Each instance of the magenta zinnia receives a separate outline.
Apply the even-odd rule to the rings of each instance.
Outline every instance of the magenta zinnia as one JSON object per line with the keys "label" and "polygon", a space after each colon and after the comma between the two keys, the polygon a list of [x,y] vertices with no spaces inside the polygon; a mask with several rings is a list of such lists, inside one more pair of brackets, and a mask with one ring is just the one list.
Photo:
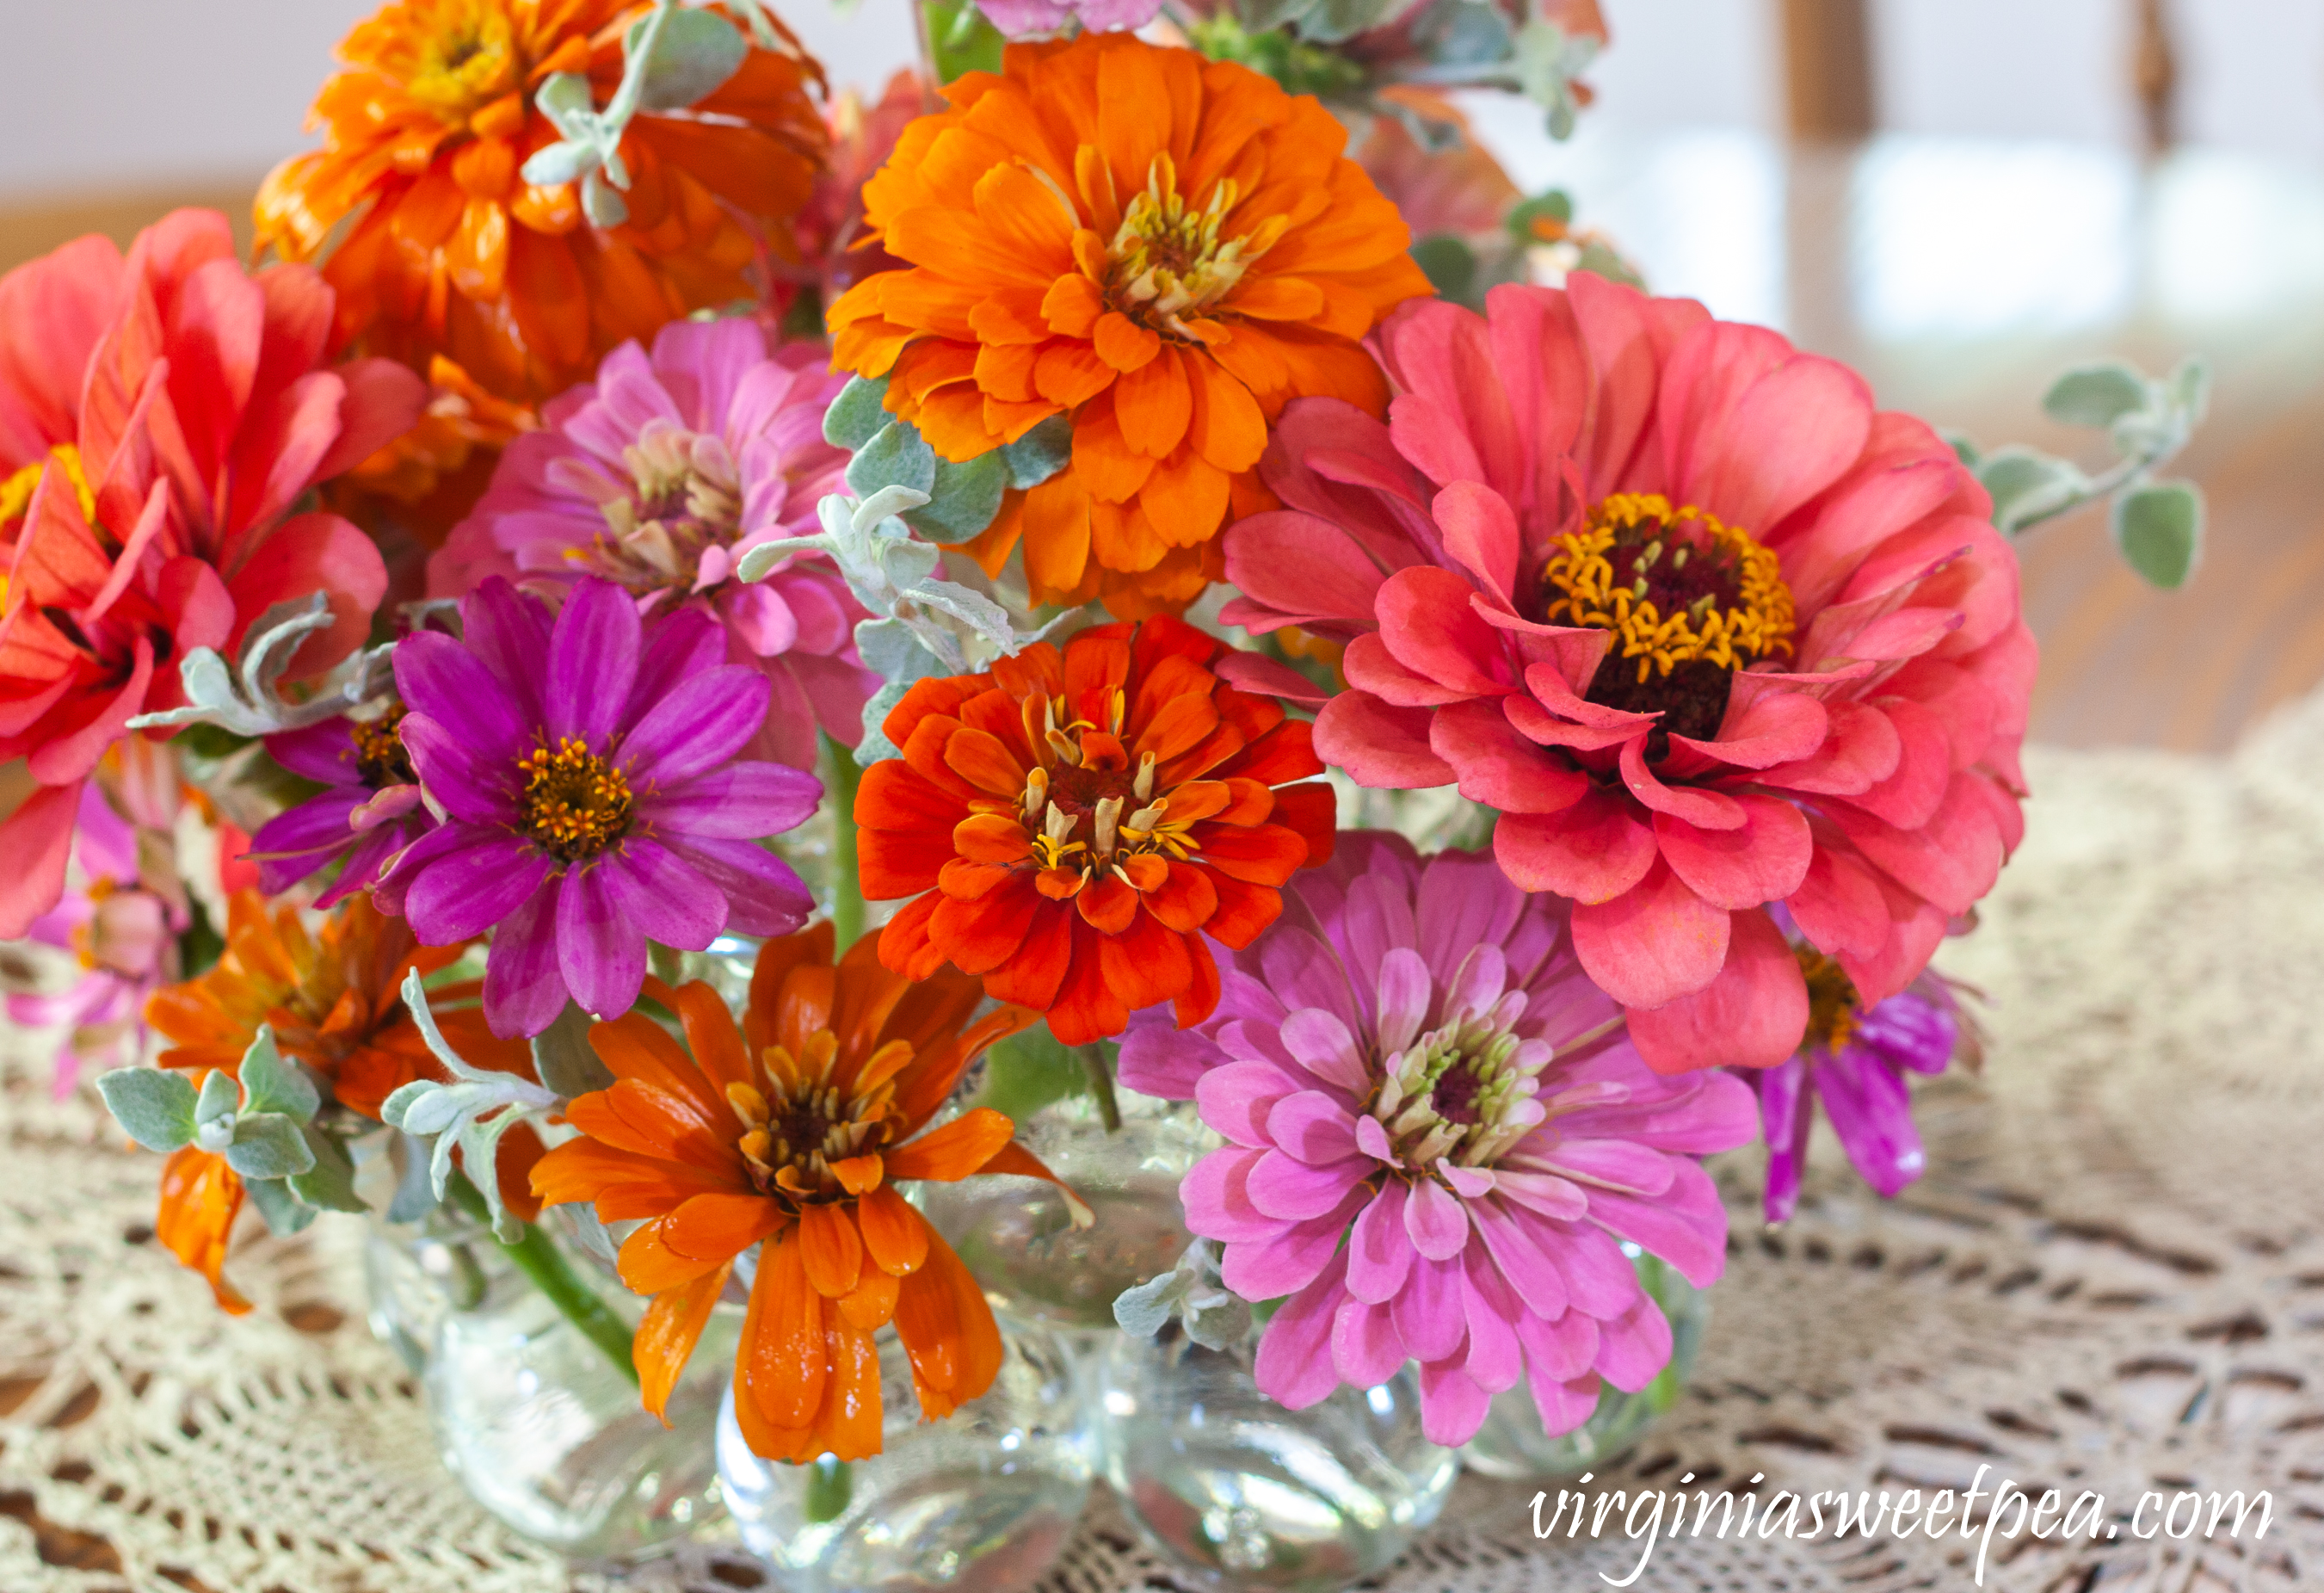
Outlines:
{"label": "magenta zinnia", "polygon": [[1401,310],[1379,337],[1397,395],[1388,425],[1328,399],[1288,408],[1261,472],[1287,508],[1241,521],[1228,535],[1227,572],[1243,593],[1223,617],[1261,632],[1293,624],[1346,643],[1347,691],[1322,709],[1317,752],[1368,786],[1446,785],[1501,810],[1494,847],[1513,882],[1572,899],[1574,949],[1593,978],[1627,1007],[1638,1050],[1657,1069],[1780,1062],[1798,1047],[1809,1015],[1804,980],[1768,906],[1782,903],[1810,944],[1837,960],[1868,1005],[1896,993],[1918,975],[1950,923],[1987,892],[2022,830],[2018,760],[2036,651],[2019,612],[2016,563],[1979,485],[1926,424],[1876,409],[1860,378],[1763,329],[1714,321],[1692,301],[1652,299],[1580,273],[1570,290],[1495,289],[1487,319],[1436,301]]}
{"label": "magenta zinnia", "polygon": [[823,415],[848,378],[828,373],[826,352],[816,343],[770,343],[755,321],[735,320],[673,322],[656,335],[650,354],[632,341],[607,355],[592,383],[570,390],[544,407],[541,428],[511,441],[485,494],[429,565],[436,594],[458,597],[488,573],[549,588],[594,575],[625,588],[647,614],[688,605],[715,615],[725,628],[729,660],[758,669],[769,681],[768,713],[745,754],[806,768],[816,762],[817,727],[851,747],[861,738],[862,705],[880,682],[857,659],[853,629],[869,615],[852,597],[836,567],[818,555],[791,558],[755,584],[732,579],[742,553],[763,541],[816,534],[817,500],[844,488],[847,454],[823,439]]}
{"label": "magenta zinnia", "polygon": [[1197,1100],[1204,1120],[1230,1142],[1194,1167],[1181,1188],[1190,1229],[1223,1242],[1223,1281],[1251,1301],[1290,1296],[1268,1326],[1256,1366],[1260,1387],[1290,1409],[1314,1404],[1341,1384],[1372,1387],[1409,1360],[1420,1362],[1424,1429],[1434,1442],[1456,1445],[1475,1434],[1493,1395],[1527,1380],[1548,1432],[1571,1431],[1594,1410],[1601,1379],[1627,1391],[1644,1388],[1669,1360],[1671,1330],[1621,1248],[1631,1240],[1702,1286],[1723,1272],[1726,1214],[1696,1156],[1746,1144],[1757,1129],[1749,1089],[1723,1070],[1664,1078],[1646,1068],[1620,1032],[1620,1009],[1590,982],[1573,956],[1564,903],[1517,890],[1485,855],[1448,851],[1424,861],[1396,835],[1342,831],[1331,862],[1296,875],[1287,889],[1303,906],[1234,958],[1214,1015],[1193,1031],[1176,1031],[1160,1011],[1139,1014],[1120,1051],[1121,1081],[1146,1093]]}
{"label": "magenta zinnia", "polygon": [[724,931],[770,936],[795,930],[809,912],[811,896],[789,867],[754,841],[792,829],[816,810],[821,786],[811,775],[779,764],[736,760],[765,717],[768,683],[754,669],[724,664],[725,637],[710,616],[689,608],[647,622],[622,588],[594,579],[575,583],[559,611],[494,577],[461,603],[462,640],[423,631],[397,644],[397,686],[408,710],[399,732],[422,790],[447,818],[400,856],[378,890],[382,906],[406,916],[425,945],[450,945],[493,929],[484,993],[485,1019],[499,1036],[540,1033],[571,999],[606,1018],[627,1012],[641,991],[648,942],[700,950]]}

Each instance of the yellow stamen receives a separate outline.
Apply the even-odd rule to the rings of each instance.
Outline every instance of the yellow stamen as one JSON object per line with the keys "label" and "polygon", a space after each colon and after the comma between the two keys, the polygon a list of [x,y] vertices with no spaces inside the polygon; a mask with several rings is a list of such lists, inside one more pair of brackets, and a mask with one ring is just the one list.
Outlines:
{"label": "yellow stamen", "polygon": [[[1545,621],[1606,629],[1615,634],[1620,658],[1637,660],[1640,683],[1657,671],[1667,677],[1678,664],[1700,660],[1733,670],[1764,658],[1792,653],[1794,604],[1775,554],[1750,534],[1691,505],[1675,509],[1660,495],[1610,495],[1591,512],[1582,529],[1558,537],[1542,578],[1548,601]],[[1651,573],[1681,526],[1700,528],[1698,537],[1677,541],[1669,554],[1672,577],[1685,568],[1690,552],[1707,554],[1722,564],[1736,592],[1733,603],[1722,604],[1716,593],[1705,593],[1666,616],[1650,597]],[[1628,584],[1615,585],[1618,555],[1634,548]]]}

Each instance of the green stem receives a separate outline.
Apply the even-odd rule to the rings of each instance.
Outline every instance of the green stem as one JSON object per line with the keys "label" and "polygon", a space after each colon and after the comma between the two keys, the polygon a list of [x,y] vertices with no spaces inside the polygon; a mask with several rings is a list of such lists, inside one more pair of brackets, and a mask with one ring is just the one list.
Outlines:
{"label": "green stem", "polygon": [[1120,1129],[1121,1118],[1104,1046],[1092,1043],[1078,1050],[1104,1130],[1110,1135]]}
{"label": "green stem", "polygon": [[833,800],[834,835],[831,861],[831,874],[835,952],[844,952],[864,931],[865,905],[859,884],[857,838],[853,811],[862,773],[851,750],[826,736],[825,743],[832,771],[830,790]]}
{"label": "green stem", "polygon": [[804,1514],[807,1522],[818,1524],[835,1521],[844,1514],[853,1499],[852,1468],[849,1463],[828,1455],[808,1463]]}
{"label": "green stem", "polygon": [[[493,1237],[513,1265],[633,1384],[640,1380],[632,1352],[632,1331],[575,1271],[548,1235],[537,1226],[524,1225],[520,1237],[512,1242]],[[483,1195],[462,1173],[456,1172],[447,1184],[447,1194],[466,1214],[490,1227],[490,1212]]]}

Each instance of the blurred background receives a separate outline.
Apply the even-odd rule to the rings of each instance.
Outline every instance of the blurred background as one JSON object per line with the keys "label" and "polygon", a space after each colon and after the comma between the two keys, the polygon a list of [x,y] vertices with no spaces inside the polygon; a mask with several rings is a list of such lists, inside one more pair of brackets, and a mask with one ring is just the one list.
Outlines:
{"label": "blurred background", "polygon": [[[2050,375],[2075,361],[2119,353],[2157,375],[2190,351],[2208,357],[2216,376],[2211,421],[2174,469],[2200,482],[2211,505],[2205,563],[2178,593],[2151,592],[2112,555],[2101,510],[2037,531],[2024,545],[2027,608],[2045,651],[2034,733],[2052,742],[2222,749],[2255,717],[2324,678],[2324,5],[2315,0],[1601,0],[1615,43],[1591,78],[1598,96],[1572,141],[1554,144],[1522,102],[1471,102],[1480,133],[1529,193],[1555,184],[1572,193],[1578,226],[1603,231],[1658,292],[1699,296],[1717,315],[1766,323],[1862,369],[1883,401],[1993,445],[2015,440],[2070,453],[2087,439],[2046,422],[2036,401]],[[242,220],[259,175],[304,142],[303,113],[337,40],[374,0],[0,0],[9,25],[9,91],[0,97],[0,268],[89,230],[126,236],[174,203],[214,204]],[[873,90],[909,58],[911,29],[900,0],[794,0],[781,9],[839,84]]]}

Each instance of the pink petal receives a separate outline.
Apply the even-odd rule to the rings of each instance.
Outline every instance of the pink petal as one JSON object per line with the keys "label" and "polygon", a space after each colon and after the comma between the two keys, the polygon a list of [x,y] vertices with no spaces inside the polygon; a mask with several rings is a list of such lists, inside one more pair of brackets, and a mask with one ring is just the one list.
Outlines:
{"label": "pink petal", "polygon": [[1708,789],[1664,783],[1644,761],[1644,737],[1628,741],[1621,749],[1619,768],[1627,789],[1642,805],[1656,813],[1677,818],[1700,829],[1734,829],[1746,823],[1743,810],[1731,796]]}
{"label": "pink petal", "polygon": [[1307,1006],[1291,1014],[1282,1025],[1282,1040],[1291,1055],[1317,1078],[1360,1096],[1369,1090],[1371,1082],[1369,1066],[1344,1022],[1328,1012]]}
{"label": "pink petal", "polygon": [[1592,1193],[1591,1218],[1609,1231],[1641,1246],[1671,1264],[1698,1287],[1708,1287],[1723,1275],[1728,1230],[1728,1213],[1709,1174],[1692,1160],[1673,1159],[1674,1179],[1669,1188],[1652,1199],[1605,1192]]}
{"label": "pink petal", "polygon": [[1418,1255],[1430,1261],[1443,1261],[1458,1255],[1468,1243],[1469,1225],[1464,1204],[1431,1177],[1415,1180],[1403,1212],[1406,1231]]}
{"label": "pink petal", "polygon": [[1268,1114],[1266,1129],[1275,1146],[1304,1163],[1319,1167],[1342,1162],[1358,1154],[1353,1115],[1323,1091],[1308,1089],[1278,1099]]}
{"label": "pink petal", "polygon": [[1415,1255],[1404,1227],[1407,1186],[1402,1178],[1390,1177],[1353,1222],[1346,1248],[1348,1292],[1358,1300],[1378,1303],[1391,1300],[1404,1285]]}
{"label": "pink petal", "polygon": [[1498,1394],[1516,1385],[1523,1375],[1523,1352],[1513,1324],[1524,1310],[1480,1244],[1470,1245],[1463,1256],[1462,1295],[1470,1347],[1463,1369],[1489,1394]]}
{"label": "pink petal", "polygon": [[1203,1236],[1227,1242],[1262,1242],[1280,1233],[1284,1224],[1259,1212],[1250,1198],[1247,1181],[1264,1152],[1230,1147],[1211,1153],[1196,1163],[1181,1181],[1180,1197],[1189,1231]]}
{"label": "pink petal", "polygon": [[0,940],[21,940],[26,936],[33,921],[54,907],[61,895],[84,783],[36,787],[0,825],[0,854],[11,858],[11,867],[0,871]]}
{"label": "pink petal", "polygon": [[1480,481],[1456,481],[1438,493],[1432,504],[1432,514],[1441,532],[1446,553],[1467,571],[1484,593],[1507,604],[1513,597],[1520,552],[1520,531],[1508,500]]}
{"label": "pink petal", "polygon": [[1777,798],[1747,793],[1732,799],[1746,819],[1740,829],[1701,829],[1666,813],[1656,813],[1654,826],[1661,857],[1692,891],[1711,904],[1737,912],[1790,895],[1803,881],[1814,848],[1807,820],[1794,804]]}
{"label": "pink petal", "polygon": [[1203,1121],[1234,1144],[1260,1150],[1274,1149],[1275,1142],[1268,1128],[1268,1116],[1278,1102],[1305,1088],[1305,1083],[1287,1075],[1268,1061],[1236,1061],[1204,1071],[1195,1087],[1194,1095]]}
{"label": "pink petal", "polygon": [[1460,1283],[1461,1264],[1456,1254],[1452,1260],[1416,1258],[1406,1287],[1390,1303],[1397,1329],[1416,1359],[1442,1359],[1458,1353],[1465,1333]]}
{"label": "pink petal", "polygon": [[1260,1390],[1288,1410],[1301,1410],[1318,1403],[1340,1385],[1331,1350],[1334,1319],[1346,1296],[1341,1282],[1345,1264],[1335,1256],[1277,1310],[1265,1329],[1254,1364],[1254,1375]]}
{"label": "pink petal", "polygon": [[1651,1297],[1643,1296],[1625,1315],[1601,1325],[1599,1349],[1592,1367],[1612,1386],[1632,1394],[1646,1388],[1670,1362],[1673,1337],[1667,1319]]}
{"label": "pink petal", "polygon": [[1601,989],[1628,1008],[1656,1007],[1711,985],[1727,959],[1730,913],[1703,901],[1658,858],[1638,885],[1609,902],[1576,905],[1572,921],[1574,948],[1586,971]]}
{"label": "pink petal", "polygon": [[1804,979],[1784,936],[1763,911],[1733,912],[1725,960],[1715,978],[1702,988],[1652,1008],[1629,1013],[1629,1034],[1641,1058],[1659,1073],[1675,1073],[1713,1065],[1766,1067],[1781,1062],[1798,1048],[1810,1014]]}
{"label": "pink petal", "polygon": [[1639,820],[1627,799],[1592,788],[1570,807],[1551,814],[1506,814],[1495,827],[1493,851],[1506,875],[1523,891],[1553,893],[1585,903],[1616,900],[1637,887],[1656,864],[1656,845],[1653,829]]}
{"label": "pink petal", "polygon": [[1361,544],[1335,524],[1312,514],[1286,511],[1259,514],[1234,523],[1223,541],[1227,579],[1249,604],[1266,611],[1240,623],[1261,634],[1285,624],[1309,625],[1320,620],[1368,628],[1375,623],[1375,600],[1385,574]]}
{"label": "pink petal", "polygon": [[1304,1288],[1330,1265],[1345,1264],[1339,1260],[1340,1240],[1364,1198],[1361,1190],[1351,1190],[1346,1200],[1323,1216],[1293,1224],[1259,1243],[1228,1243],[1222,1258],[1221,1275],[1229,1289],[1247,1300],[1277,1299]]}
{"label": "pink petal", "polygon": [[1377,600],[1380,639],[1396,660],[1416,675],[1464,695],[1507,692],[1517,686],[1517,677],[1500,632],[1485,622],[1471,607],[1472,586],[1448,570],[1417,566],[1397,572],[1383,584]]}
{"label": "pink petal", "polygon": [[1313,1167],[1281,1151],[1266,1151],[1247,1181],[1251,1202],[1267,1216],[1289,1221],[1310,1220],[1335,1209],[1376,1166],[1370,1158],[1356,1156]]}
{"label": "pink petal", "polygon": [[1454,1448],[1468,1441],[1480,1429],[1490,1406],[1490,1394],[1467,1374],[1459,1361],[1449,1359],[1423,1363],[1420,1371],[1423,1436],[1431,1443]]}
{"label": "pink petal", "polygon": [[1563,1275],[1542,1246],[1542,1237],[1554,1232],[1545,1226],[1539,1228],[1520,1224],[1499,1198],[1474,1205],[1471,1212],[1479,1233],[1497,1266],[1531,1313],[1539,1318],[1557,1318],[1567,1311],[1569,1300]]}
{"label": "pink petal", "polygon": [[1350,1386],[1366,1390],[1389,1381],[1410,1357],[1394,1325],[1392,1310],[1386,1304],[1349,1298],[1339,1304],[1331,1329],[1331,1362],[1339,1378]]}
{"label": "pink petal", "polygon": [[1485,698],[1451,704],[1438,709],[1429,727],[1430,747],[1457,772],[1461,794],[1507,813],[1550,813],[1568,809],[1590,789],[1590,778],[1570,762],[1519,734],[1509,721],[1501,699]]}
{"label": "pink petal", "polygon": [[1320,710],[1313,731],[1314,751],[1324,762],[1345,770],[1360,785],[1394,789],[1423,789],[1452,783],[1457,773],[1429,747],[1429,713],[1424,709],[1393,708],[1378,698],[1352,690],[1336,696]]}

